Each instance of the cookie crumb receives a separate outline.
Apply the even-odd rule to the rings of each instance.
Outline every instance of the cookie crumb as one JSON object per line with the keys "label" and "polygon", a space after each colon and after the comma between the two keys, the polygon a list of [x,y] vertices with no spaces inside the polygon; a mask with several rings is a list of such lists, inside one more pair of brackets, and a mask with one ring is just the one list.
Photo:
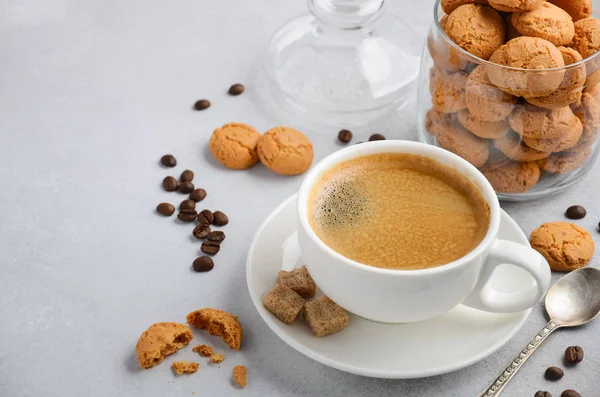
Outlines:
{"label": "cookie crumb", "polygon": [[233,369],[233,378],[234,380],[240,387],[245,388],[247,384],[247,368],[244,366],[235,366]]}
{"label": "cookie crumb", "polygon": [[210,360],[214,363],[220,363],[224,361],[224,355],[222,354],[214,354],[210,356]]}
{"label": "cookie crumb", "polygon": [[210,308],[205,308],[189,313],[186,318],[188,324],[196,328],[204,330],[210,334],[216,336],[220,336],[227,345],[232,349],[236,351],[240,349],[243,333],[242,327],[237,317],[231,314],[221,310]]}
{"label": "cookie crumb", "polygon": [[212,347],[208,345],[202,344],[194,347],[193,347],[192,351],[199,354],[204,357],[209,357],[215,354]]}
{"label": "cookie crumb", "polygon": [[198,370],[199,366],[199,363],[194,362],[182,361],[177,361],[172,363],[172,367],[175,372],[179,375],[185,374],[183,373],[190,374],[194,373]]}

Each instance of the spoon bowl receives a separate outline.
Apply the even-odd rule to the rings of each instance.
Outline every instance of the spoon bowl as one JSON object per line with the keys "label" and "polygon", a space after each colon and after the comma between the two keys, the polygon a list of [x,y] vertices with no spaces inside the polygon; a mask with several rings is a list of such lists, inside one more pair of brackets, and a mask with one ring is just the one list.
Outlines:
{"label": "spoon bowl", "polygon": [[572,272],[562,278],[551,287],[546,296],[545,303],[546,310],[550,318],[558,325],[568,327],[572,327],[582,325],[589,322],[595,318],[600,314],[600,270],[593,268],[583,268]]}

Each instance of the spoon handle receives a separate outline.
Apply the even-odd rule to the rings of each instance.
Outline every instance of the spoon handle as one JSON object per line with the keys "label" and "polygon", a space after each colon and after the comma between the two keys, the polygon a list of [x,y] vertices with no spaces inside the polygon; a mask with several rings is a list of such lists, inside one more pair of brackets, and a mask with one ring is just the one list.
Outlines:
{"label": "spoon handle", "polygon": [[538,347],[552,332],[560,327],[560,326],[553,321],[551,319],[546,325],[527,345],[502,372],[478,397],[498,397],[506,385]]}

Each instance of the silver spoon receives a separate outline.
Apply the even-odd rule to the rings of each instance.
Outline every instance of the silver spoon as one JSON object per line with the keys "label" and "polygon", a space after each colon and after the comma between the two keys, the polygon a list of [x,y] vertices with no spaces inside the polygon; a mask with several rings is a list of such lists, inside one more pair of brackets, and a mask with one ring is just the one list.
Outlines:
{"label": "silver spoon", "polygon": [[507,367],[478,397],[498,397],[506,385],[532,354],[551,333],[557,329],[564,327],[575,327],[588,323],[598,316],[600,312],[600,270],[593,268],[583,268],[572,272],[563,277],[552,286],[546,295],[545,307],[550,320],[543,329],[539,332]]}

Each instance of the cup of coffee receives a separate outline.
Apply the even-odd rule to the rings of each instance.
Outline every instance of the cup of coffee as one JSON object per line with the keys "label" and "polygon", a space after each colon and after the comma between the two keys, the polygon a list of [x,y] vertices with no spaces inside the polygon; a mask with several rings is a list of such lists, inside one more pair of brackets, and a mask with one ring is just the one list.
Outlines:
{"label": "cup of coffee", "polygon": [[[312,277],[326,295],[350,312],[373,321],[396,323],[421,321],[441,314],[460,304],[486,311],[504,313],[522,311],[535,305],[545,294],[550,282],[550,269],[545,259],[529,246],[498,239],[501,212],[498,200],[491,185],[475,167],[455,154],[433,146],[411,141],[378,141],[353,146],[337,151],[314,166],[305,178],[298,193],[297,208],[299,223],[298,236],[302,256]],[[535,287],[514,293],[496,290],[487,284],[495,268],[503,264],[517,266],[529,273],[535,282]]]}

